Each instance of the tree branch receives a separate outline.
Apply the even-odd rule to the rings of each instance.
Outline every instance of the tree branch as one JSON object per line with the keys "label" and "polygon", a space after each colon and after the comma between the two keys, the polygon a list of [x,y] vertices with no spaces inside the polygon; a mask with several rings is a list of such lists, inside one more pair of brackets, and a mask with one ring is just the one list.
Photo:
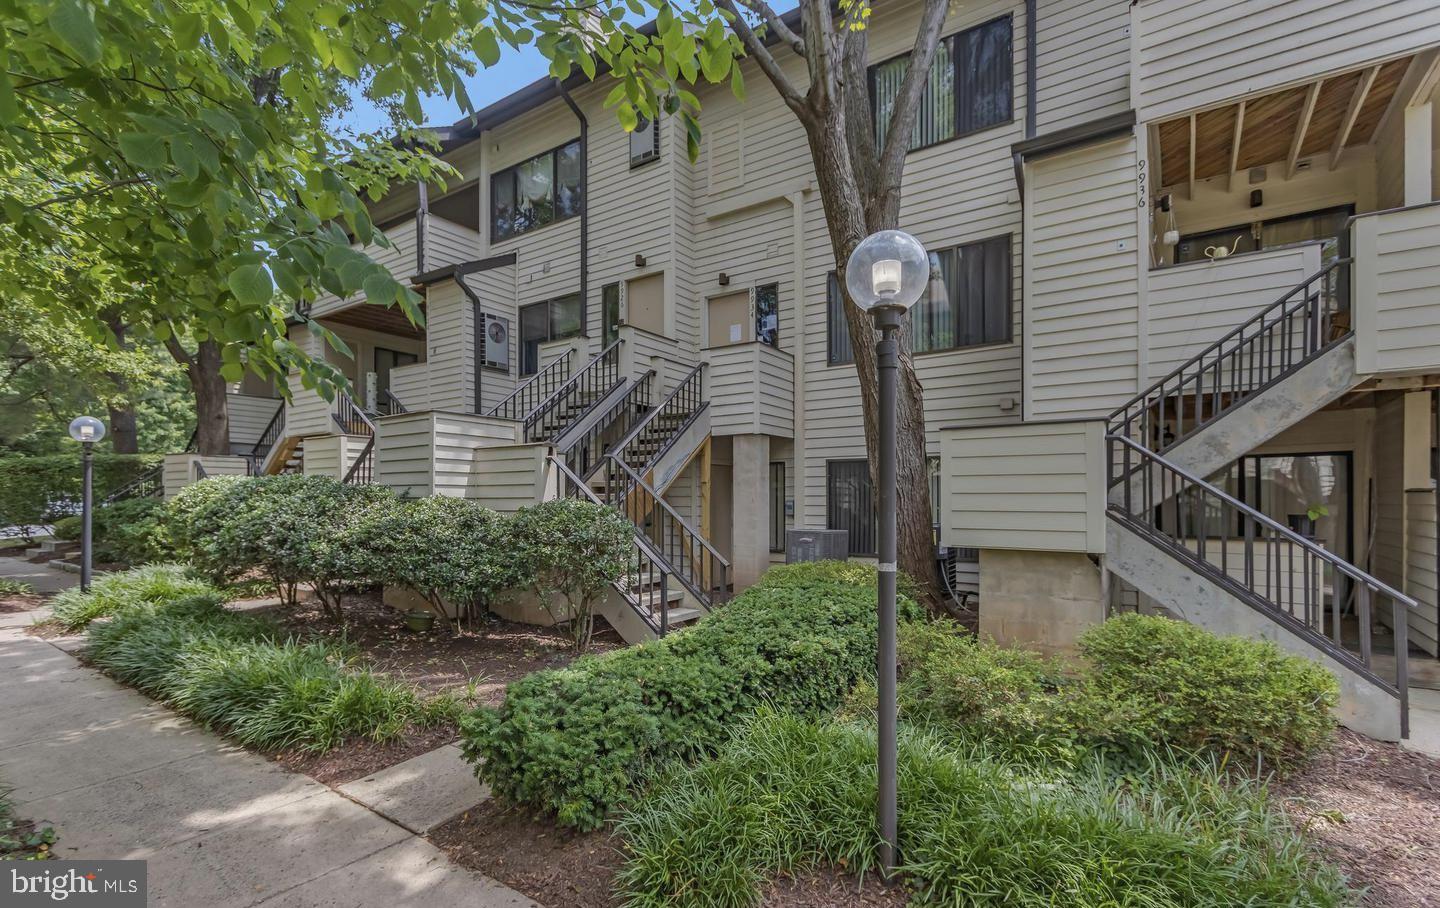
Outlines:
{"label": "tree branch", "polygon": [[898,181],[900,172],[918,113],[918,106],[927,82],[948,4],[947,0],[926,0],[917,31],[915,44],[909,57],[906,73],[896,98],[887,130],[885,144],[879,161],[880,177],[886,182]]}
{"label": "tree branch", "polygon": [[54,197],[27,207],[29,211],[39,210],[55,204],[61,204],[86,198],[106,193],[116,188],[148,182],[148,177],[133,177],[125,179],[113,181],[81,191]]}
{"label": "tree branch", "polygon": [[797,54],[803,57],[805,53],[805,45],[803,39],[786,25],[781,17],[777,15],[765,0],[738,0],[741,4],[763,18],[767,26],[788,46]]}
{"label": "tree branch", "polygon": [[799,92],[735,6],[735,0],[716,0],[718,6],[730,15],[730,28],[740,38],[746,49],[747,54],[755,59],[757,63],[785,102],[804,123],[812,118],[804,97]]}

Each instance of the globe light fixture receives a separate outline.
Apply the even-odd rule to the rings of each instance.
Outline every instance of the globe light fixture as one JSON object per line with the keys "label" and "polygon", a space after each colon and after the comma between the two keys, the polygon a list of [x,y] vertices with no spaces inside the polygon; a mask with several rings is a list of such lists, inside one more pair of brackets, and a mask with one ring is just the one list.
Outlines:
{"label": "globe light fixture", "polygon": [[897,540],[896,392],[899,357],[899,333],[904,315],[930,287],[933,263],[920,241],[899,230],[884,230],[867,237],[855,248],[846,264],[846,288],[853,303],[870,313],[880,334],[875,350],[878,386],[877,517],[878,526],[877,605],[879,626],[877,660],[878,692],[878,776],[877,827],[881,838],[880,861],[882,876],[892,877],[897,863],[898,820],[896,666],[897,607],[896,602]]}
{"label": "globe light fixture", "polygon": [[871,235],[861,242],[851,254],[846,267],[846,286],[854,303],[865,311],[892,307],[902,312],[913,306],[926,291],[930,278],[930,262],[923,245],[913,236],[898,230],[884,230]]}
{"label": "globe light fixture", "polygon": [[81,545],[81,591],[89,591],[92,575],[93,445],[105,436],[106,428],[102,420],[89,416],[80,416],[71,421],[68,428],[71,437],[82,444],[82,522]]}

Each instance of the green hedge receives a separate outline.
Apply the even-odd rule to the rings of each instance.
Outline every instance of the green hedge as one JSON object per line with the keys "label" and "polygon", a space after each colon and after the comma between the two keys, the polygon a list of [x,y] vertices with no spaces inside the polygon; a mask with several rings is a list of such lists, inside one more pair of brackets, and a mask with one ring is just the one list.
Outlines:
{"label": "green hedge", "polygon": [[322,751],[353,737],[382,741],[395,739],[408,724],[428,725],[455,719],[459,701],[445,697],[423,702],[409,686],[380,677],[356,664],[351,650],[329,642],[305,642],[284,637],[267,619],[225,611],[217,594],[206,593],[149,604],[137,599],[110,621],[90,626],[86,654],[92,663],[118,680],[135,687],[241,743],[263,749],[301,748]]}
{"label": "green hedge", "polygon": [[[1232,778],[1212,765],[1177,765],[1159,761],[1120,774],[1098,760],[1071,774],[1016,766],[933,733],[902,726],[899,741],[899,867],[911,904],[1008,908],[1096,908],[1100,906],[1219,906],[1336,908],[1353,903],[1339,872],[1319,862],[1260,786]],[[622,901],[632,908],[707,908],[758,904],[761,884],[771,876],[829,863],[859,876],[877,869],[879,843],[874,821],[876,741],[873,727],[764,712],[726,744],[715,759],[675,769],[658,780],[617,826],[629,859],[619,878]]]}
{"label": "green hedge", "polygon": [[[711,751],[726,739],[735,723],[750,717],[761,703],[812,715],[835,708],[858,681],[873,676],[876,633],[874,573],[841,566],[772,568],[759,583],[689,629],[648,644],[581,659],[564,669],[534,673],[511,685],[500,709],[481,709],[462,723],[463,751],[481,778],[503,797],[554,812],[561,823],[585,829],[599,827],[613,808],[625,802],[648,768]],[[904,603],[907,619],[920,613],[908,598]]]}
{"label": "green hedge", "polygon": [[[66,514],[79,505],[82,492],[82,457],[78,445],[73,453],[39,456],[16,456],[0,458],[0,524],[26,525],[44,523]],[[121,455],[97,453],[93,459],[94,494],[98,500],[160,463],[164,457],[160,455]]]}
{"label": "green hedge", "polygon": [[[92,530],[96,562],[116,562],[134,566],[165,560],[174,557],[168,531],[165,502],[157,498],[138,498],[123,500],[97,508],[92,516]],[[82,517],[69,516],[55,522],[52,529],[56,538],[69,541],[78,541],[82,533]]]}

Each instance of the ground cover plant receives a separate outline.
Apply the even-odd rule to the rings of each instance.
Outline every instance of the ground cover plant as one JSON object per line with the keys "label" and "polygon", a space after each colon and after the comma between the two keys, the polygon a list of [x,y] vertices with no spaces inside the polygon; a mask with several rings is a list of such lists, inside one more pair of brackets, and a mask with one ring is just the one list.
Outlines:
{"label": "ground cover plant", "polygon": [[[325,750],[353,737],[385,742],[398,736],[408,724],[423,726],[455,720],[459,701],[445,696],[422,700],[409,686],[380,677],[357,662],[354,652],[341,643],[310,641],[283,635],[269,619],[228,612],[213,589],[178,593],[159,600],[146,600],[132,590],[133,597],[125,606],[111,609],[112,620],[91,624],[87,634],[86,658],[103,671],[246,745],[265,750],[292,748]],[[106,593],[117,599],[117,589]]]}
{"label": "ground cover plant", "polygon": [[32,586],[28,583],[8,578],[0,578],[0,596],[12,596],[31,595],[34,591]]}
{"label": "ground cover plant", "polygon": [[[1340,875],[1314,858],[1257,784],[1227,778],[1213,766],[1154,760],[1145,772],[1118,774],[1098,760],[1068,772],[1044,773],[931,732],[903,726],[899,758],[901,870],[915,904],[1081,908],[1100,906],[1339,906],[1351,903]],[[631,858],[618,881],[627,906],[745,906],[757,904],[760,883],[777,872],[804,871],[823,861],[860,875],[874,870],[878,843],[874,827],[876,737],[870,725],[763,712],[712,759],[660,775],[644,800],[618,823]]]}
{"label": "ground cover plant", "polygon": [[[553,812],[561,824],[586,829],[598,828],[614,808],[626,802],[649,766],[710,753],[763,703],[810,716],[834,709],[860,680],[873,676],[876,627],[873,572],[868,586],[854,583],[851,567],[773,568],[760,582],[693,627],[651,643],[580,660],[563,670],[537,672],[510,686],[501,708],[479,710],[462,722],[462,748],[482,780],[503,797]],[[919,614],[918,606],[906,599],[903,612],[911,619]]]}
{"label": "ground cover plant", "polygon": [[0,860],[47,860],[53,858],[53,846],[59,837],[53,827],[39,825],[33,821],[18,817],[9,790],[0,786]]}
{"label": "ground cover plant", "polygon": [[171,564],[156,564],[125,571],[100,575],[95,578],[88,594],[75,587],[57,594],[51,601],[53,619],[66,629],[72,631],[81,630],[98,618],[120,616],[128,611],[213,592],[213,588],[183,565]]}

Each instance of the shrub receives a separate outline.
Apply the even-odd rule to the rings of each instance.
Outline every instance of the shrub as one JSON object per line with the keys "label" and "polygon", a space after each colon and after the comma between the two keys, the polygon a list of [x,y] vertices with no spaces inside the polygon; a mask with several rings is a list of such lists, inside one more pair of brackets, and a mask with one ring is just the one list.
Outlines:
{"label": "shrub", "polygon": [[[624,802],[647,767],[711,751],[727,738],[733,724],[750,716],[761,703],[810,715],[834,709],[859,680],[873,676],[876,641],[875,595],[871,589],[826,579],[807,584],[762,582],[689,629],[637,647],[579,659],[566,669],[534,673],[511,685],[500,709],[480,709],[462,724],[463,750],[480,777],[502,796],[554,812],[561,823],[586,829],[600,826],[611,809]],[[907,619],[919,612],[913,601],[904,601]]]}
{"label": "shrub", "polygon": [[34,590],[30,584],[9,578],[0,578],[0,596],[7,596],[28,595],[33,594]]}
{"label": "shrub", "polygon": [[395,506],[374,509],[361,532],[378,554],[378,580],[407,588],[424,598],[436,612],[458,621],[470,619],[499,592],[518,584],[522,576],[507,518],[470,500],[436,496],[396,502]]}
{"label": "shrub", "polygon": [[[92,516],[92,532],[95,548],[94,559],[99,562],[117,562],[135,566],[172,557],[172,548],[165,520],[166,511],[164,502],[155,497],[124,500],[96,508]],[[51,528],[56,538],[69,541],[78,541],[82,534],[82,517],[70,516],[55,522]]]}
{"label": "shrub", "polygon": [[[82,457],[77,445],[74,451],[63,454],[39,456],[13,456],[0,458],[0,525],[24,525],[39,524],[68,513],[78,506],[82,492]],[[98,500],[161,462],[160,455],[124,455],[97,453],[93,459],[94,494]]]}
{"label": "shrub", "polygon": [[[877,571],[873,565],[861,562],[822,560],[781,565],[772,568],[765,573],[757,583],[764,588],[807,587],[825,583],[835,583],[875,589],[877,584]],[[903,571],[897,571],[897,588],[900,595],[920,602],[924,591],[917,582]]]}
{"label": "shrub", "polygon": [[[1154,905],[1338,906],[1350,903],[1338,872],[1315,861],[1279,812],[1268,806],[1263,788],[1243,783],[1231,786],[1215,768],[1176,768],[1159,762],[1121,779],[1099,763],[1072,777],[1025,774],[974,749],[955,749],[933,735],[902,728],[898,765],[900,817],[898,850],[914,904],[1063,908]],[[726,745],[715,759],[664,774],[618,826],[631,857],[618,879],[626,904],[636,908],[753,905],[764,877],[826,862],[860,875],[876,867],[879,842],[874,823],[876,746],[874,728],[765,712]]]}
{"label": "shrub", "polygon": [[267,620],[225,612],[217,595],[202,595],[128,610],[112,622],[90,628],[86,655],[101,669],[244,744],[262,749],[298,748],[325,750],[353,736],[383,741],[395,738],[408,723],[431,724],[455,717],[456,701],[447,697],[424,703],[407,686],[379,677],[354,664],[351,653],[336,644],[282,639]]}
{"label": "shrub", "polygon": [[223,476],[209,478],[185,487],[167,502],[168,521],[172,540],[177,553],[218,584],[238,579],[260,562],[259,539],[234,529],[240,524],[237,516],[246,513],[262,490],[256,478]]}
{"label": "shrub", "polygon": [[569,625],[575,651],[587,650],[593,631],[593,607],[625,572],[634,534],[631,523],[610,507],[574,499],[557,499],[519,510],[512,521],[511,534],[515,559],[526,568],[529,583],[554,621]]}
{"label": "shrub", "polygon": [[1281,762],[1309,756],[1331,739],[1335,725],[1332,712],[1338,697],[1338,683],[1329,671],[1309,660],[1282,652],[1273,642],[1236,637],[1221,637],[1184,622],[1153,616],[1130,615],[1111,619],[1083,634],[1078,645],[1090,668],[1075,689],[1067,705],[1068,717],[1084,734],[1098,741],[1132,749],[1163,742],[1185,749],[1231,752],[1247,758],[1262,757]]}
{"label": "shrub", "polygon": [[54,619],[71,631],[81,629],[97,618],[118,616],[147,606],[193,596],[215,593],[211,585],[191,575],[185,565],[161,564],[97,576],[87,594],[76,587],[58,594],[51,602]]}

